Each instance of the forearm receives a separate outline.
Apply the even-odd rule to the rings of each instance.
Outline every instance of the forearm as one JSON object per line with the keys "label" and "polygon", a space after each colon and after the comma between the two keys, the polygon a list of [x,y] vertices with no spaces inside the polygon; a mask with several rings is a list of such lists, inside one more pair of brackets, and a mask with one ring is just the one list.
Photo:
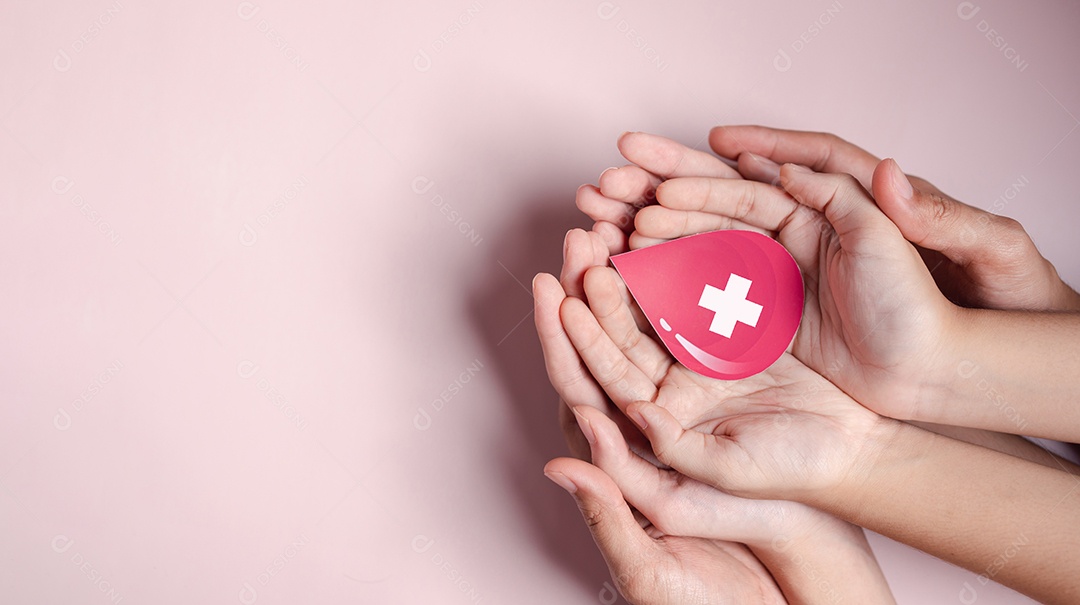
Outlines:
{"label": "forearm", "polygon": [[1052,603],[1074,603],[1080,601],[1080,578],[1074,571],[1080,568],[1080,492],[1077,479],[1066,473],[997,452],[937,435],[903,423],[887,421],[872,450],[879,453],[858,472],[848,477],[836,491],[811,495],[807,503],[1011,587],[1041,601]]}
{"label": "forearm", "polygon": [[866,603],[883,604],[896,603],[893,595],[861,528],[818,511],[811,511],[816,518],[808,523],[800,523],[804,530],[787,534],[778,534],[769,541],[748,545],[753,553],[767,567],[791,605],[811,605],[819,603]]}
{"label": "forearm", "polygon": [[936,385],[926,389],[923,400],[915,411],[913,420],[1031,435],[1069,441],[1080,439],[1080,313],[1031,313],[965,309],[960,311],[953,335],[941,344],[951,362],[944,364]]}
{"label": "forearm", "polygon": [[986,430],[910,421],[910,424],[931,432],[968,443],[980,446],[1043,465],[1050,468],[1063,470],[1074,475],[1080,475],[1080,466],[1066,459],[1060,457],[1032,442],[1017,435]]}

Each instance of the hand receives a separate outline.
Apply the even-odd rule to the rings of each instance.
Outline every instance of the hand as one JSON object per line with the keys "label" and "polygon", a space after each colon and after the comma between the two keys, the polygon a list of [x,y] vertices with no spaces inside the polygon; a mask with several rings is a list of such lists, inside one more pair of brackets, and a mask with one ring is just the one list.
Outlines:
{"label": "hand", "polygon": [[[738,381],[722,381],[700,376],[674,361],[661,345],[638,329],[622,292],[626,287],[612,268],[595,267],[586,272],[584,286],[591,308],[575,298],[564,300],[560,315],[572,344],[608,397],[635,421],[660,409],[668,423],[638,423],[649,437],[655,457],[683,473],[737,495],[755,498],[794,499],[807,492],[825,493],[863,471],[872,461],[891,422],[866,409],[787,353],[763,373]],[[692,445],[704,451],[703,441],[710,443],[707,453],[694,460],[686,453]],[[670,427],[678,427],[680,439],[685,432],[685,441],[670,440]]]}
{"label": "hand", "polygon": [[[613,479],[631,506],[640,512],[639,520],[653,526],[652,532],[672,536],[693,536],[720,541],[717,545],[727,548],[724,542],[743,542],[767,567],[792,603],[834,602],[839,591],[858,602],[892,603],[892,596],[860,528],[795,502],[749,500],[735,497],[670,470],[655,467],[651,447],[638,430],[614,407],[604,394],[594,395],[599,386],[591,378],[560,324],[557,309],[567,297],[558,279],[541,273],[534,281],[538,326],[550,368],[570,370],[550,372],[553,383],[576,413],[562,423],[575,457],[590,460]],[[581,301],[590,297],[584,286],[584,266],[603,266],[607,259],[596,234],[576,230],[567,234],[563,281]],[[650,330],[624,289],[619,300],[604,299],[604,292],[593,292],[592,305],[609,308],[613,302],[625,306],[637,330]],[[629,447],[623,433],[635,440],[634,451]],[[560,404],[560,412],[569,412],[566,404]],[[849,575],[856,569],[855,580]]]}
{"label": "hand", "polygon": [[[560,397],[558,408],[559,421],[572,456],[589,461],[590,449],[569,406],[591,406],[607,414],[617,421],[636,451],[654,461],[649,446],[643,435],[613,405],[585,367],[565,332],[559,317],[559,310],[564,300],[571,297],[585,302],[584,275],[589,267],[606,265],[609,253],[606,245],[597,233],[575,229],[567,232],[564,243],[564,263],[559,280],[548,274],[539,274],[533,279],[534,317],[543,352],[549,379]],[[642,329],[648,329],[648,321],[638,311],[635,320]],[[627,293],[627,304],[631,304]],[[622,244],[625,249],[625,236]]]}
{"label": "hand", "polygon": [[894,603],[891,593],[861,528],[800,503],[778,500],[752,500],[734,496],[672,470],[658,468],[630,451],[619,429],[609,417],[588,406],[573,408],[579,423],[591,445],[593,462],[616,483],[628,503],[658,531],[669,536],[691,536],[746,544],[754,554],[767,568],[791,603],[834,603],[841,597],[851,602]]}
{"label": "hand", "polygon": [[[758,182],[728,179],[677,178],[665,182],[656,190],[660,205],[643,209],[636,221],[649,237],[677,237],[685,234],[683,213],[692,212],[731,217],[774,233],[802,269],[806,291],[805,313],[791,350],[796,357],[872,410],[897,419],[919,419],[918,406],[937,393],[934,389],[956,379],[947,335],[958,329],[956,307],[943,297],[917,253],[852,176],[818,174],[790,164],[781,172],[784,190]],[[895,175],[903,176],[891,160],[880,164],[872,182],[875,192],[890,186]]]}
{"label": "hand", "polygon": [[[1058,367],[1071,348],[1071,332],[1057,326],[1062,317],[992,316],[993,311],[968,311],[944,304],[906,257],[895,231],[930,248],[921,250],[924,261],[932,260],[936,248],[946,255],[930,267],[955,272],[953,278],[937,281],[957,301],[1028,310],[1068,310],[1076,306],[1077,294],[1062,282],[1021,229],[1018,245],[995,248],[986,241],[1008,241],[1001,231],[1018,225],[935,194],[925,195],[914,190],[893,160],[874,164],[876,158],[831,136],[734,126],[724,132],[739,132],[736,144],[713,136],[714,147],[725,154],[756,145],[783,159],[797,157],[820,168],[835,169],[842,165],[852,168],[856,178],[873,190],[873,199],[850,178],[826,186],[830,191],[847,192],[837,204],[859,212],[843,217],[850,232],[845,234],[827,210],[814,227],[802,229],[786,195],[769,185],[720,179],[672,179],[660,185],[655,194],[661,205],[646,206],[636,216],[637,231],[647,240],[658,241],[710,229],[737,220],[772,231],[806,269],[805,257],[797,252],[800,236],[819,234],[823,242],[839,232],[840,251],[832,265],[819,264],[818,272],[832,287],[832,300],[808,300],[807,314],[794,348],[795,355],[877,412],[899,418],[1072,439],[1075,432],[1059,413],[1047,416],[1042,410],[1073,411],[1065,402],[1075,399],[1071,379],[1062,381],[1045,372],[1052,368],[1068,378],[1075,370]],[[738,152],[740,170],[763,180],[775,181],[780,169],[749,151]],[[1004,349],[1012,355],[994,356],[1007,332],[1036,350]],[[1064,341],[1064,347],[1041,348],[1031,341],[1035,331],[1049,329],[1054,336],[1041,343]],[[822,211],[829,200],[812,196],[798,201]],[[650,145],[649,136],[637,135],[622,146]],[[1025,380],[1015,375],[1023,365],[1035,361]],[[973,233],[979,228],[985,232],[977,238],[957,238],[956,233]],[[808,338],[807,329],[822,328],[822,339]],[[873,206],[892,214],[887,226]],[[813,268],[806,272],[808,291],[815,276]],[[813,322],[822,316],[834,329]],[[828,355],[831,340],[840,356]],[[952,223],[939,218],[952,216],[959,222]],[[863,203],[845,205],[850,198]]]}
{"label": "hand", "polygon": [[[995,215],[956,200],[921,178],[908,176],[914,190],[908,199],[893,189],[874,194],[878,206],[897,226],[906,239],[916,244],[942,292],[954,302],[963,306],[1010,310],[1080,311],[1080,295],[1061,280],[1052,264],[1042,256],[1020,223],[1010,218]],[[740,173],[746,178],[776,184],[782,163],[802,164],[820,172],[852,174],[865,188],[870,189],[873,172],[880,161],[870,153],[832,134],[792,131],[753,126],[715,127],[710,134],[710,146],[722,157],[737,162]],[[645,156],[647,147],[661,147],[648,138],[639,138],[624,145],[635,157]],[[621,184],[611,183],[610,187],[616,191]]]}
{"label": "hand", "polygon": [[[1080,593],[1074,574],[1076,554],[1071,537],[1077,512],[1076,479],[1067,473],[929,433],[909,425],[875,416],[787,354],[763,373],[734,383],[695,376],[680,380],[688,372],[670,360],[655,359],[649,348],[649,337],[629,333],[629,307],[618,303],[618,277],[608,268],[590,268],[583,282],[590,305],[603,310],[592,314],[579,299],[566,299],[561,315],[574,346],[610,397],[645,431],[657,456],[678,472],[738,496],[794,499],[878,531],[978,573],[1007,544],[1021,536],[1025,545],[994,579],[1046,602],[1073,602]],[[614,433],[601,415],[587,408],[577,410],[598,464],[607,465],[615,477],[621,472],[607,460],[603,445]],[[663,527],[678,527],[679,519],[665,519],[662,507],[652,513]],[[724,523],[706,520],[694,530],[724,531]],[[997,498],[1001,505],[986,509],[985,502]],[[998,478],[971,483],[973,476]],[[632,491],[624,496],[633,503],[638,497]],[[659,370],[660,379],[647,379]],[[1022,483],[1024,490],[1007,489]]]}
{"label": "hand", "polygon": [[[595,382],[577,355],[563,329],[558,313],[563,300],[569,295],[584,300],[583,281],[584,273],[587,268],[607,262],[608,254],[606,246],[595,233],[574,229],[566,233],[563,251],[564,263],[559,280],[548,274],[539,274],[533,279],[534,320],[540,340],[549,379],[559,396],[558,411],[559,422],[572,455],[580,459],[589,460],[589,448],[566,402],[571,401],[575,405],[590,405],[607,412],[612,408],[601,388]],[[630,430],[636,432],[631,425]]]}
{"label": "hand", "polygon": [[559,458],[548,463],[544,472],[550,479],[573,495],[600,551],[604,557],[619,591],[630,602],[639,605],[678,603],[787,603],[767,568],[742,544],[698,538],[666,535],[654,527],[641,527],[614,482],[599,469],[583,461],[567,458]]}
{"label": "hand", "polygon": [[[633,603],[785,602],[771,575],[746,547],[732,542],[685,536],[668,536],[632,513],[615,483],[601,470],[582,461],[564,458],[551,461],[544,470],[547,476],[574,495],[606,561],[620,593]],[[636,439],[643,453],[652,453],[643,436],[612,404],[588,372],[563,329],[558,310],[566,299],[586,300],[583,281],[586,268],[607,263],[607,251],[596,233],[573,230],[566,235],[562,281],[546,274],[537,275],[533,282],[537,329],[541,339],[549,376],[560,396],[560,420],[572,453],[584,461],[592,458],[586,435],[593,436],[591,428],[584,434],[566,402],[581,410],[586,408],[607,419],[628,451],[622,432]],[[648,461],[635,455],[636,460],[655,469]]]}
{"label": "hand", "polygon": [[[634,218],[641,208],[655,203],[655,189],[664,179],[685,176],[728,178],[740,178],[739,173],[712,154],[691,149],[669,139],[641,133],[625,133],[618,139],[618,148],[632,164],[619,168],[608,168],[598,178],[599,186],[583,185],[577,191],[576,204],[584,213],[597,222],[593,228],[611,248],[612,255],[624,251],[627,243],[632,250],[658,242],[634,233]],[[740,228],[752,228],[744,225]]]}
{"label": "hand", "polygon": [[[914,188],[910,199],[888,194],[876,202],[909,241],[915,244],[943,293],[953,302],[964,306],[1018,310],[1080,311],[1080,295],[1061,280],[1052,264],[1042,256],[1019,222],[959,202],[922,178],[908,176]],[[655,203],[655,189],[665,178],[700,177],[737,178],[729,166],[717,158],[662,137],[641,133],[626,133],[619,138],[619,149],[632,165],[603,172],[599,188],[586,186],[579,190],[578,207],[595,220],[611,219],[620,223],[627,231],[641,208]],[[864,150],[831,134],[782,130],[756,126],[729,126],[712,129],[709,145],[721,156],[737,164],[740,175],[748,179],[779,185],[780,163],[802,164],[819,172],[852,174],[865,188],[870,189],[872,175],[880,160]],[[684,216],[684,235],[722,228],[748,228],[727,217],[711,217],[692,212]],[[632,250],[671,238],[648,237],[649,225],[638,223],[638,231],[629,237]],[[610,225],[595,229],[606,239],[617,239],[617,229]]]}

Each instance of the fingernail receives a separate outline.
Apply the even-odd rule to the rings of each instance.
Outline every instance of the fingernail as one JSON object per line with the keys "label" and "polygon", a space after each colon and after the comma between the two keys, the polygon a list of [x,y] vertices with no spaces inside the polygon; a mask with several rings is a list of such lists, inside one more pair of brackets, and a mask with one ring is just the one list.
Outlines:
{"label": "fingernail", "polygon": [[757,162],[766,167],[773,168],[779,168],[779,164],[766,157],[755,154],[751,152],[743,152],[751,159]]}
{"label": "fingernail", "polygon": [[913,188],[910,182],[898,165],[895,160],[891,160],[893,165],[892,172],[892,182],[894,190],[898,196],[905,200],[910,200],[913,195]]}
{"label": "fingernail", "polygon": [[576,405],[572,410],[577,420],[580,429],[590,445],[595,445],[596,441],[596,437],[590,422],[578,411]]}
{"label": "fingernail", "polygon": [[601,172],[599,177],[598,178],[598,183],[608,171],[617,170],[617,167],[612,166],[605,169]]}
{"label": "fingernail", "polygon": [[807,174],[811,174],[814,172],[806,166],[790,163],[785,165],[791,170],[800,173]]}
{"label": "fingernail", "polygon": [[571,494],[575,494],[578,488],[571,480],[562,473],[554,472],[545,472],[545,476],[550,480]]}
{"label": "fingernail", "polygon": [[562,259],[564,263],[565,263],[569,246],[569,242],[568,236],[574,230],[570,228],[564,236],[564,244],[562,252]]}
{"label": "fingernail", "polygon": [[647,428],[648,424],[641,412],[639,407],[633,407],[627,409],[627,415],[636,425],[643,429]]}
{"label": "fingernail", "polygon": [[759,168],[767,174],[771,180],[775,180],[779,178],[780,166],[771,160],[771,159],[748,152],[744,152],[750,159],[758,164]]}

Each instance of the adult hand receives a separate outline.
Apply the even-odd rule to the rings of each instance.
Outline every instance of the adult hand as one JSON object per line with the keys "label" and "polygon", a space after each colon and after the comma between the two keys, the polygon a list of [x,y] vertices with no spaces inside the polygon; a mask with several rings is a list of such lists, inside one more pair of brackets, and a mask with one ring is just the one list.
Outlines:
{"label": "adult hand", "polygon": [[[911,195],[895,194],[879,197],[876,202],[909,241],[915,244],[943,293],[954,302],[964,306],[1015,310],[1080,311],[1080,294],[1063,282],[1050,262],[1043,257],[1018,221],[978,209],[952,198],[924,179],[910,175]],[[659,136],[642,133],[624,133],[617,142],[621,153],[633,164],[603,172],[598,187],[584,186],[578,192],[577,206],[594,219],[606,223],[593,228],[608,241],[619,242],[619,230],[606,221],[618,223],[630,236],[631,249],[654,244],[669,238],[649,237],[648,218],[633,234],[631,228],[640,209],[655,203],[655,190],[666,178],[689,177],[745,178],[778,186],[781,163],[802,164],[822,173],[851,174],[868,190],[879,158],[832,134],[784,130],[757,126],[725,126],[712,129],[708,141],[717,154],[738,166],[738,174],[716,157]],[[685,221],[684,235],[721,228],[748,228],[735,219],[691,212],[679,218]]]}
{"label": "adult hand", "polygon": [[539,274],[533,279],[534,319],[542,348],[548,376],[559,397],[558,408],[559,423],[572,455],[588,461],[589,448],[566,401],[572,401],[576,405],[591,405],[605,411],[609,410],[610,404],[602,390],[595,382],[577,355],[564,332],[557,312],[567,295],[585,299],[582,283],[585,269],[607,261],[606,245],[594,246],[598,240],[595,234],[576,229],[566,233],[563,250],[564,264],[559,280],[548,274]]}
{"label": "adult hand", "polygon": [[548,463],[544,472],[550,479],[573,495],[600,551],[603,555],[619,591],[629,602],[639,605],[682,603],[787,603],[768,569],[742,544],[700,538],[668,535],[654,527],[643,528],[635,518],[618,487],[603,471],[583,461],[569,458],[559,458]]}
{"label": "adult hand", "polygon": [[[693,374],[675,362],[651,338],[631,331],[632,318],[627,304],[618,302],[620,282],[611,268],[590,268],[583,284],[593,310],[577,299],[567,299],[562,306],[562,319],[573,345],[610,398],[643,428],[658,458],[682,474],[737,496],[767,499],[793,499],[887,535],[977,572],[1018,534],[1030,543],[994,579],[1045,602],[1072,602],[1080,592],[1074,573],[1076,553],[1061,536],[1072,535],[1077,506],[1075,478],[1066,472],[929,433],[904,423],[876,416],[787,353],[763,373],[738,381],[718,381]],[[603,416],[583,408],[589,441],[603,443],[596,428],[606,426]],[[999,477],[992,481],[970,483],[971,476]],[[705,528],[723,532],[723,523],[713,523]],[[605,464],[602,452],[593,450],[598,463]],[[986,509],[985,502],[994,500],[1001,505]],[[663,524],[673,523],[654,511]],[[1008,489],[1022,482],[1025,490]],[[600,428],[609,439],[614,431]]]}
{"label": "adult hand", "polygon": [[[1051,263],[1044,258],[1019,222],[971,206],[952,198],[924,179],[908,175],[909,186],[897,177],[897,186],[874,190],[876,203],[908,240],[917,245],[942,292],[954,302],[963,306],[1011,310],[1080,311],[1080,294],[1064,283]],[[807,166],[818,172],[852,174],[867,190],[872,188],[872,177],[880,160],[866,151],[832,134],[784,130],[755,126],[722,126],[711,130],[709,141],[716,154],[737,163],[740,173],[747,178],[777,185],[780,171],[779,164],[792,163]],[[662,146],[647,138],[637,138],[622,145],[636,157],[646,156],[648,148]],[[610,186],[617,190],[619,182]]]}
{"label": "adult hand", "polygon": [[754,555],[766,566],[791,603],[833,603],[840,600],[867,603],[892,603],[893,598],[862,529],[804,504],[780,500],[756,500],[737,497],[673,470],[658,468],[630,450],[617,426],[608,416],[588,406],[574,408],[578,421],[591,445],[593,463],[614,480],[627,502],[664,535],[691,536],[746,544]]}

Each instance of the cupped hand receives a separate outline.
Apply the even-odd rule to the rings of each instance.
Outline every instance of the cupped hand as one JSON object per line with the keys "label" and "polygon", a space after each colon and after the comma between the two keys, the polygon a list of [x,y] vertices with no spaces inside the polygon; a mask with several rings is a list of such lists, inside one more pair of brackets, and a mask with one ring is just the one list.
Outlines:
{"label": "cupped hand", "polygon": [[[628,132],[619,137],[617,144],[623,156],[631,163],[622,167],[613,167],[602,172],[596,185],[583,185],[577,190],[576,203],[579,209],[596,222],[593,229],[611,248],[612,255],[624,251],[626,246],[635,249],[659,242],[634,232],[634,219],[640,209],[656,203],[655,188],[666,179],[687,176],[723,178],[741,178],[736,170],[712,154],[688,148],[670,139],[649,134]],[[739,225],[740,228],[755,229],[748,225]]]}
{"label": "cupped hand", "polygon": [[[953,352],[947,349],[948,335],[957,328],[957,308],[942,296],[917,252],[851,175],[817,174],[803,167],[787,165],[782,174],[783,189],[751,180],[679,177],[662,183],[655,192],[660,204],[643,208],[636,217],[638,228],[646,237],[669,239],[696,231],[695,216],[742,222],[772,233],[788,249],[802,270],[806,290],[804,316],[791,350],[797,358],[870,408],[893,418],[918,418],[918,406],[938,392],[934,390],[953,379]],[[892,177],[902,175],[892,161],[880,164],[874,179],[875,190],[892,186]]]}
{"label": "cupped hand", "polygon": [[560,458],[547,463],[545,474],[554,482],[573,495],[600,551],[603,555],[619,592],[630,602],[639,605],[682,603],[749,603],[776,604],[787,603],[771,574],[746,546],[733,542],[666,534],[654,526],[641,527],[614,481],[598,468],[578,459]]}
{"label": "cupped hand", "polygon": [[660,531],[667,535],[692,536],[745,543],[753,549],[772,548],[779,543],[807,537],[819,531],[829,531],[849,535],[855,542],[861,535],[861,529],[800,503],[783,500],[758,500],[737,497],[671,469],[659,468],[634,453],[628,446],[620,429],[609,416],[587,406],[573,408],[579,423],[591,446],[592,462],[612,478],[619,487],[625,499]]}
{"label": "cupped hand", "polygon": [[[876,203],[908,240],[916,245],[942,292],[952,301],[963,306],[1009,310],[1080,311],[1080,294],[1063,282],[1054,267],[1039,251],[1020,223],[1010,218],[996,215],[956,200],[926,180],[910,175],[906,178],[913,187],[909,196],[906,189],[873,190]],[[739,171],[745,178],[778,185],[780,164],[791,163],[807,166],[818,172],[851,174],[867,189],[871,189],[874,172],[880,162],[874,155],[832,134],[785,130],[756,126],[721,126],[710,131],[709,144],[718,155],[737,163]],[[625,145],[635,157],[647,156],[646,148],[657,145],[647,138],[639,138]]]}
{"label": "cupped hand", "polygon": [[627,502],[657,530],[668,536],[690,536],[742,543],[768,568],[790,603],[833,603],[842,598],[858,602],[887,604],[894,602],[892,594],[861,528],[804,504],[785,500],[759,500],[737,497],[671,469],[658,468],[631,451],[615,423],[607,416],[590,407],[582,406],[573,409],[591,446],[593,462],[617,484]]}
{"label": "cupped hand", "polygon": [[[1052,264],[1041,253],[1019,222],[960,202],[922,178],[908,175],[913,190],[910,197],[887,193],[875,201],[919,252],[942,292],[953,302],[963,306],[1012,310],[1080,311],[1080,294],[1063,282]],[[633,232],[632,227],[639,210],[656,202],[655,188],[667,178],[688,177],[744,178],[779,186],[780,164],[791,163],[807,166],[818,172],[853,175],[865,189],[871,189],[872,175],[881,160],[861,148],[832,134],[777,129],[758,126],[721,126],[710,131],[709,144],[717,154],[739,168],[737,173],[719,158],[659,136],[643,133],[624,133],[617,142],[621,153],[633,164],[603,172],[598,186],[583,186],[578,195],[578,207],[595,220],[617,222],[628,235],[632,250],[669,239],[645,236],[648,229]],[[727,217],[689,213],[684,235],[722,228],[753,228]],[[605,222],[593,228],[607,241],[620,242],[619,229]]]}
{"label": "cupped hand", "polygon": [[[561,320],[575,349],[607,396],[645,431],[657,459],[684,474],[736,495],[754,498],[798,499],[808,493],[825,493],[867,470],[887,434],[892,422],[864,408],[818,374],[787,353],[761,374],[737,381],[723,381],[701,376],[676,363],[657,341],[638,329],[622,291],[626,288],[613,269],[598,267],[588,270],[584,283],[590,306],[576,299],[563,300]],[[667,423],[647,422],[656,409],[662,411]],[[672,438],[672,426],[679,429],[678,439]]]}
{"label": "cupped hand", "polygon": [[630,438],[640,451],[649,451],[643,437],[610,402],[606,395],[590,374],[565,333],[559,315],[559,310],[564,300],[570,296],[585,301],[584,276],[587,269],[607,263],[609,250],[597,233],[574,229],[566,233],[563,251],[564,262],[559,278],[542,273],[535,276],[532,285],[534,301],[534,321],[541,345],[549,380],[559,396],[558,409],[559,422],[571,454],[583,460],[589,460],[589,448],[569,406],[591,406],[619,419]]}

